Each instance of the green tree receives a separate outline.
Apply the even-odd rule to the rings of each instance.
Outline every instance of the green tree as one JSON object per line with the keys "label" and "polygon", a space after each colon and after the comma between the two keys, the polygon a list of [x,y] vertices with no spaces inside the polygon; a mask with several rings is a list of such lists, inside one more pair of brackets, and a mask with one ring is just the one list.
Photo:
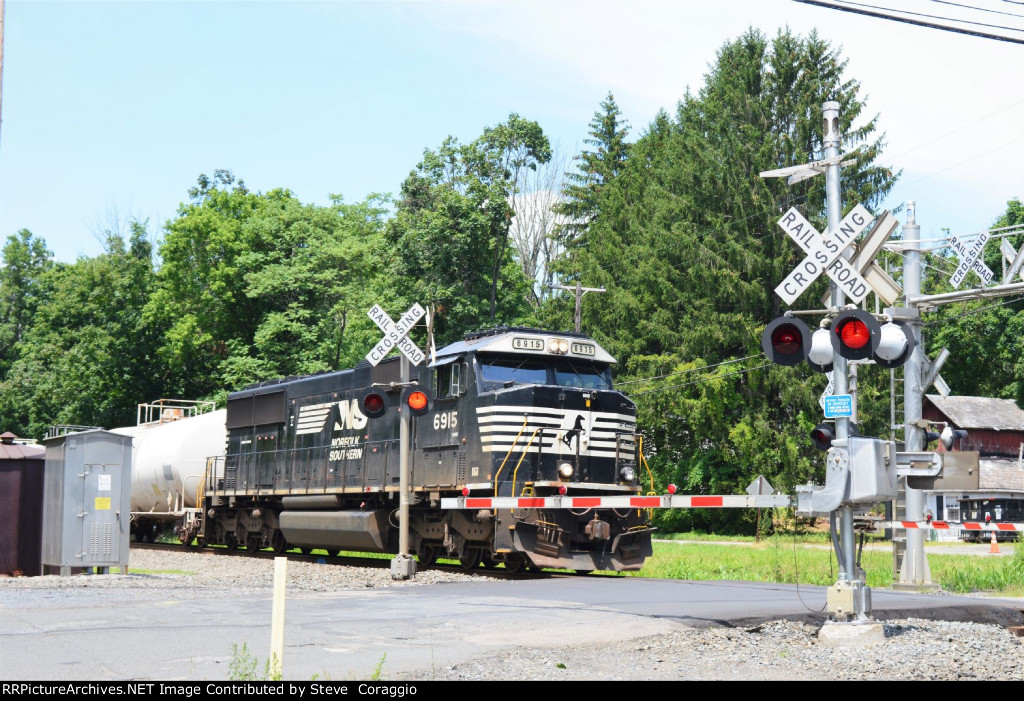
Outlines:
{"label": "green tree", "polygon": [[9,236],[2,252],[2,264],[0,268],[0,381],[4,378],[16,356],[16,348],[30,325],[36,309],[41,301],[41,278],[53,265],[51,252],[47,249],[44,241],[36,237],[28,230],[22,229],[15,235]]}
{"label": "green tree", "polygon": [[154,365],[158,331],[142,321],[142,310],[148,297],[154,273],[151,248],[144,223],[135,221],[130,223],[130,236],[127,242],[117,233],[107,232],[105,254],[51,267],[39,280],[45,294],[18,348],[18,355],[0,389],[4,411],[26,435],[39,436],[53,423],[98,425],[106,427],[135,424],[136,403],[153,398],[158,393],[157,376]]}
{"label": "green tree", "polygon": [[[625,165],[597,191],[596,206],[580,245],[570,246],[562,270],[578,270],[584,284],[609,289],[584,304],[584,326],[618,357],[639,405],[639,418],[661,478],[703,493],[739,493],[760,473],[784,490],[811,477],[819,460],[805,436],[820,412],[815,402],[826,380],[808,369],[771,366],[744,372],[763,363],[758,341],[764,325],[782,311],[774,289],[804,254],[775,225],[780,214],[793,205],[823,230],[825,217],[823,178],[788,185],[784,180],[760,178],[759,172],[823,157],[821,105],[830,99],[840,102],[844,152],[858,147],[855,165],[842,170],[844,201],[874,207],[891,188],[897,176],[875,162],[884,139],[874,133],[878,117],[865,117],[859,82],[846,76],[841,52],[814,34],[801,38],[784,29],[772,41],[753,28],[721,48],[697,94],[686,94],[672,115],[661,112],[629,150]],[[739,523],[754,519],[750,513],[675,514],[673,526]],[[804,295],[810,301],[820,296],[827,283],[824,279]],[[638,380],[672,373],[661,380]]]}
{"label": "green tree", "polygon": [[592,220],[599,214],[599,199],[602,187],[617,177],[625,166],[629,151],[629,144],[626,140],[630,128],[628,122],[622,119],[620,110],[613,95],[610,91],[590,121],[589,137],[583,141],[590,147],[575,157],[578,163],[577,172],[566,173],[566,183],[562,193],[562,199],[555,211],[566,219],[558,235],[567,241],[573,241],[584,233]]}
{"label": "green tree", "polygon": [[538,125],[513,114],[505,123],[485,129],[483,135],[468,145],[449,136],[437,151],[425,150],[423,159],[404,181],[394,217],[388,222],[386,237],[395,254],[392,265],[394,279],[402,281],[401,304],[419,302],[431,305],[436,311],[435,333],[441,343],[456,338],[467,329],[500,320],[513,323],[528,318],[531,283],[514,260],[509,234],[512,211],[510,204],[520,172],[546,162],[550,157],[549,143]]}
{"label": "green tree", "polygon": [[178,217],[167,224],[167,233],[160,250],[162,263],[154,293],[145,310],[147,321],[165,330],[159,352],[165,368],[164,385],[173,396],[197,398],[269,377],[310,373],[356,362],[367,347],[371,322],[353,311],[369,309],[369,299],[380,286],[380,246],[385,200],[376,196],[359,205],[345,205],[339,196],[329,208],[300,203],[289,190],[277,189],[264,194],[251,192],[228,171],[217,171],[213,179],[202,176],[190,192],[191,202],[180,207]]}

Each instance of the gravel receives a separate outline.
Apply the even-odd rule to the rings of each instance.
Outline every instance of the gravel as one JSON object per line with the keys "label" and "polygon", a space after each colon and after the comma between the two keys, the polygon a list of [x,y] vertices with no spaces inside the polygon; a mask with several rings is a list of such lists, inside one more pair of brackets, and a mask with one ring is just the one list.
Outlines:
{"label": "gravel", "polygon": [[[388,673],[387,681],[458,680],[820,680],[1024,680],[1024,639],[997,625],[909,619],[883,621],[884,642],[855,648],[826,646],[817,637],[822,624],[778,620],[747,628],[710,627],[694,628],[682,625],[664,634],[596,645],[544,646],[518,645],[424,674]],[[70,598],[109,601],[166,598],[171,590],[176,598],[238,597],[248,592],[266,594],[273,584],[266,564],[242,557],[226,557],[199,553],[132,550],[129,566],[152,574],[61,577],[0,578],[0,593],[7,608],[31,606],[34,599]],[[423,570],[409,582],[394,582],[388,568],[334,567],[292,561],[288,570],[290,591],[317,592],[389,587],[405,587],[480,579],[480,575]]]}

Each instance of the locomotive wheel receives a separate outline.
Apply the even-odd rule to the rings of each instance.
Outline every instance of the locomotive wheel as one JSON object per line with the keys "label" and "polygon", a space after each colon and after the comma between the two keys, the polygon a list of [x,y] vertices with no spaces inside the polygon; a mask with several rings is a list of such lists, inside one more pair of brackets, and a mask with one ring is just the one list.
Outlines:
{"label": "locomotive wheel", "polygon": [[252,532],[247,534],[246,543],[246,547],[250,552],[254,552],[260,549],[261,535],[259,532]]}
{"label": "locomotive wheel", "polygon": [[484,568],[489,569],[495,569],[498,563],[492,558],[490,554],[483,554],[481,557],[481,563]]}
{"label": "locomotive wheel", "polygon": [[524,558],[521,554],[515,553],[507,556],[507,558],[504,563],[506,572],[511,573],[517,573],[524,569],[526,563]]}
{"label": "locomotive wheel", "polygon": [[239,542],[237,538],[234,534],[227,534],[224,539],[224,544],[228,550],[233,550],[239,548]]}
{"label": "locomotive wheel", "polygon": [[439,550],[436,546],[424,543],[421,543],[417,552],[417,556],[421,564],[425,566],[433,566],[437,562],[439,555]]}
{"label": "locomotive wheel", "polygon": [[467,549],[464,556],[460,558],[460,566],[463,570],[470,571],[480,563],[481,555],[481,551],[477,549]]}
{"label": "locomotive wheel", "polygon": [[279,555],[284,553],[288,548],[287,542],[280,530],[275,530],[272,535],[271,540],[271,547],[274,553]]}

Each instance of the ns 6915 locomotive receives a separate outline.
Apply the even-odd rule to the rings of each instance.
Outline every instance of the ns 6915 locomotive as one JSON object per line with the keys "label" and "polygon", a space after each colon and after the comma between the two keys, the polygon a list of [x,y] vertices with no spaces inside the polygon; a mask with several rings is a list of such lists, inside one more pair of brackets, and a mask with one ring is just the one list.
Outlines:
{"label": "ns 6915 locomotive", "polygon": [[440,557],[457,558],[464,568],[501,563],[511,570],[527,567],[617,570],[637,570],[651,553],[651,528],[646,512],[634,509],[535,510],[441,510],[441,498],[454,496],[599,495],[640,493],[634,403],[612,387],[610,369],[615,359],[586,335],[506,327],[473,334],[438,351],[431,362],[413,370],[413,379],[429,398],[427,407],[403,403],[398,357],[341,371],[259,383],[229,395],[227,406],[228,452],[209,469],[199,531],[202,541],[252,549],[320,548],[369,552],[398,552],[400,411],[411,412],[410,549],[426,564]]}

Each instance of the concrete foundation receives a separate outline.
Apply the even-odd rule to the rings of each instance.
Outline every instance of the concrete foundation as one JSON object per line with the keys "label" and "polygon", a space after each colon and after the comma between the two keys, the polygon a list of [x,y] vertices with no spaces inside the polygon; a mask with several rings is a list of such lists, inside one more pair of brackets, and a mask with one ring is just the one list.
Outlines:
{"label": "concrete foundation", "polygon": [[885,643],[884,629],[882,623],[874,621],[845,623],[826,622],[819,632],[818,639],[821,644],[830,647],[859,647]]}

